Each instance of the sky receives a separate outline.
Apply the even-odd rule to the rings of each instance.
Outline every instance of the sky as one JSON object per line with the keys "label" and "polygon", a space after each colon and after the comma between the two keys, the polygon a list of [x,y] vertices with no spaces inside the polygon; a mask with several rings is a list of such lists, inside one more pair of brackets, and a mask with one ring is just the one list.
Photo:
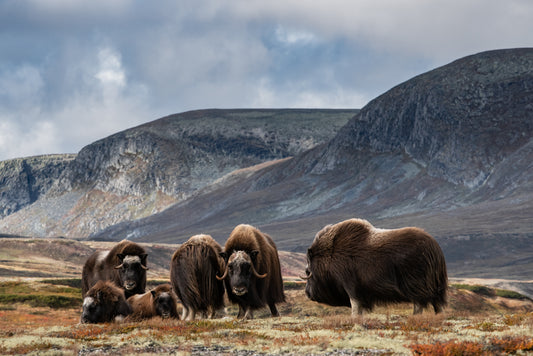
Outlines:
{"label": "sky", "polygon": [[75,153],[88,144],[122,130],[172,114],[192,110],[214,108],[361,108],[372,99],[412,77],[471,54],[495,49],[533,46],[533,0],[296,0],[155,0],[0,0],[0,160],[43,154]]}

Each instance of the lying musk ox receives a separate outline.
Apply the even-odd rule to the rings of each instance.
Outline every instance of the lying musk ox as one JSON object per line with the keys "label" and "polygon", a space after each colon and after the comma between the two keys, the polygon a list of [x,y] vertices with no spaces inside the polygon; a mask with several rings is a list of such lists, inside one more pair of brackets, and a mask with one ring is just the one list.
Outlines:
{"label": "lying musk ox", "polygon": [[124,290],[118,287],[111,281],[101,281],[98,282],[88,290],[83,300],[83,309],[80,321],[82,323],[93,323],[110,322],[115,320],[119,320],[130,314],[132,310],[131,309],[125,298]]}
{"label": "lying musk ox", "polygon": [[126,297],[127,298],[135,294],[141,294],[145,292],[146,283],[147,255],[144,248],[135,243],[125,240],[120,242],[109,251],[97,251],[90,256],[83,267],[82,274],[82,298],[86,293],[98,280],[108,280],[112,281],[118,286],[124,288]]}
{"label": "lying musk ox", "polygon": [[271,237],[255,228],[249,225],[238,225],[232,232],[225,245],[225,249],[221,256],[225,259],[226,267],[223,275],[217,278],[224,281],[230,301],[239,305],[238,318],[253,319],[253,310],[263,307],[267,304],[270,309],[272,316],[279,316],[275,303],[285,302],[280,264],[277,249]]}
{"label": "lying musk ox", "polygon": [[171,286],[169,283],[160,285],[153,289],[143,294],[137,294],[130,297],[127,300],[132,309],[132,314],[130,317],[134,319],[145,319],[157,316],[164,318],[172,318],[179,319],[177,308],[177,301]]}
{"label": "lying musk ox", "polygon": [[214,317],[217,310],[224,306],[224,283],[215,277],[222,274],[224,269],[224,262],[220,255],[222,248],[210,235],[195,235],[177,249],[173,255],[170,266],[171,283],[178,297],[181,301],[183,306],[182,313],[182,319],[187,320],[194,320],[197,312],[200,312],[210,318]]}
{"label": "lying musk ox", "polygon": [[328,225],[318,232],[307,254],[308,265],[306,269],[306,294],[311,300],[335,306],[351,306],[353,315],[362,314],[363,310],[371,311],[374,305],[404,302],[414,302],[414,314],[420,313],[431,303],[436,314],[446,305],[447,281],[447,271],[443,253],[437,242],[422,229],[411,227],[390,230],[378,229],[372,226],[368,221],[359,219],[350,219],[334,225]]}

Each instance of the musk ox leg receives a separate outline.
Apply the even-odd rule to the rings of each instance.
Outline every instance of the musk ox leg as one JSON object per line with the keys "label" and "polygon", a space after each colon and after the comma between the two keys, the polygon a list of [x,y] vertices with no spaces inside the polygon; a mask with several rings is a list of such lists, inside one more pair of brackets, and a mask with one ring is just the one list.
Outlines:
{"label": "musk ox leg", "polygon": [[279,317],[280,315],[275,304],[276,303],[271,303],[270,305],[269,303],[270,312],[271,310],[271,315],[274,317]]}
{"label": "musk ox leg", "polygon": [[413,315],[422,314],[424,307],[423,305],[416,303],[414,303],[413,314]]}
{"label": "musk ox leg", "polygon": [[350,297],[351,311],[351,313],[352,317],[361,316],[363,313],[363,309],[360,304],[359,301],[352,297]]}
{"label": "musk ox leg", "polygon": [[245,310],[243,306],[239,304],[239,311],[237,317],[239,319],[243,318],[245,314]]}
{"label": "musk ox leg", "polygon": [[216,309],[214,307],[209,307],[208,309],[208,314],[207,312],[208,316],[207,314],[208,319],[214,319],[216,315]]}
{"label": "musk ox leg", "polygon": [[239,312],[237,318],[240,319],[249,320],[253,319],[253,311],[249,306],[245,306],[239,305]]}
{"label": "musk ox leg", "polygon": [[433,303],[432,303],[434,310],[435,314],[441,313],[442,311],[442,307],[439,303],[435,302]]}

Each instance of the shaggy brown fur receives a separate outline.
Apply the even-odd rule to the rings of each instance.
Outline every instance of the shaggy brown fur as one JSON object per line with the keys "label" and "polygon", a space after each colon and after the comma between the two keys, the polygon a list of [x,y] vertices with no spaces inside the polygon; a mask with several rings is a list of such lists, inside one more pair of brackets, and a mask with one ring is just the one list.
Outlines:
{"label": "shaggy brown fur", "polygon": [[[112,281],[118,286],[124,288],[126,297],[136,294],[141,294],[145,292],[146,283],[147,255],[144,248],[135,243],[126,240],[122,240],[109,251],[97,251],[90,256],[83,267],[82,274],[82,297],[84,297],[89,289],[99,280],[108,280]],[[127,256],[139,257],[133,260],[139,262],[122,264]]]}
{"label": "shaggy brown fur", "polygon": [[271,237],[250,225],[238,225],[232,232],[226,242],[224,251],[222,255],[226,262],[226,268],[224,274],[226,290],[230,301],[239,305],[239,318],[253,318],[253,310],[268,305],[273,316],[279,316],[275,303],[285,302],[280,264],[276,246]]}
{"label": "shaggy brown fur", "polygon": [[210,235],[195,235],[177,249],[172,258],[170,266],[171,283],[178,297],[181,301],[183,306],[182,319],[187,320],[194,320],[196,313],[199,312],[212,318],[214,317],[216,311],[224,306],[224,286],[222,281],[217,280],[216,276],[221,275],[224,269],[224,260],[218,255],[222,252],[222,248]]}
{"label": "shaggy brown fur", "polygon": [[368,221],[359,219],[350,219],[334,225],[329,225],[319,231],[307,253],[308,265],[306,272],[306,294],[312,300],[336,306],[352,306],[352,314],[361,314],[363,310],[371,311],[375,305],[402,302],[414,302],[414,313],[419,313],[431,303],[436,314],[447,304],[447,273],[445,259],[442,251],[435,239],[421,229],[412,227],[390,230],[376,229]]}
{"label": "shaggy brown fur", "polygon": [[109,281],[98,281],[94,286],[89,289],[85,296],[83,303],[83,310],[80,322],[83,323],[92,323],[109,322],[119,318],[123,318],[131,313],[131,309],[125,298],[123,290]]}
{"label": "shaggy brown fur", "polygon": [[131,307],[133,312],[130,318],[137,320],[151,318],[157,316],[164,318],[171,318],[180,319],[177,310],[177,299],[173,292],[170,284],[163,284],[143,294],[137,294],[130,297],[127,300]]}

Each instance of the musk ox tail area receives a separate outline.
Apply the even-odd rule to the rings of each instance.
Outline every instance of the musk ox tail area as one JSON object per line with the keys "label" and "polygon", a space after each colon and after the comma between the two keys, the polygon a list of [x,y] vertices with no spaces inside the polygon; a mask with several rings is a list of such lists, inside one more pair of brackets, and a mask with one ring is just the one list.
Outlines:
{"label": "musk ox tail area", "polygon": [[[173,255],[171,265],[171,283],[178,297],[187,311],[183,316],[184,318],[189,313],[195,314],[196,312],[209,313],[213,316],[216,311],[224,306],[224,287],[223,282],[218,280],[215,276],[223,274],[223,263],[219,255],[222,249],[212,238],[208,239],[203,234],[202,239],[194,236],[181,246]],[[194,315],[189,315],[189,319],[194,317]]]}

